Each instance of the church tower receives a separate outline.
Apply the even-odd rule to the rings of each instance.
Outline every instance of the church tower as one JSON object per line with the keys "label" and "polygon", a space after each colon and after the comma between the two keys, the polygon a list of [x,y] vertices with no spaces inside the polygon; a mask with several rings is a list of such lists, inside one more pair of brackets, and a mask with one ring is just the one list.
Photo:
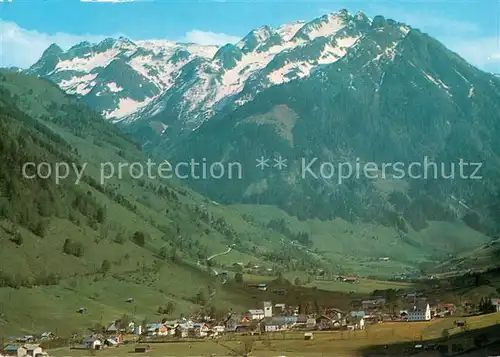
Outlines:
{"label": "church tower", "polygon": [[273,316],[272,307],[272,302],[270,301],[264,301],[264,317],[271,317]]}

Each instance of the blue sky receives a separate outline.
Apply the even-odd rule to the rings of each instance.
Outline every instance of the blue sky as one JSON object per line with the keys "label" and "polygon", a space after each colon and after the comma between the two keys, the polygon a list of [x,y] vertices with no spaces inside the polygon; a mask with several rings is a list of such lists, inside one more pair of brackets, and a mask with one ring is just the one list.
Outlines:
{"label": "blue sky", "polygon": [[236,41],[251,30],[264,24],[275,26],[297,20],[311,20],[323,14],[345,8],[352,12],[362,11],[371,17],[380,14],[408,24],[432,35],[460,54],[472,63],[486,70],[500,72],[500,51],[499,28],[500,5],[498,0],[463,1],[459,0],[425,1],[367,1],[363,2],[347,1],[223,1],[170,1],[166,0],[148,1],[131,0],[111,3],[99,1],[58,0],[0,0],[0,42],[0,65],[7,66],[14,65],[25,67],[33,63],[50,43],[55,42],[65,48],[83,40],[98,41],[106,37],[125,36],[134,40],[162,38],[177,41],[187,41],[208,44],[220,44]]}

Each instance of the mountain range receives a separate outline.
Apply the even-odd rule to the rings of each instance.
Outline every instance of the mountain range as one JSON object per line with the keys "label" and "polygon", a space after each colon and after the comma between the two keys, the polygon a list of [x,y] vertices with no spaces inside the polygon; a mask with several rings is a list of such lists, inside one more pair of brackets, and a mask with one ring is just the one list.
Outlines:
{"label": "mountain range", "polygon": [[[65,51],[53,43],[26,73],[51,79],[69,94],[77,95],[99,110],[104,117],[117,121],[131,122],[139,118],[168,117],[171,122],[182,121],[181,129],[194,129],[230,101],[242,104],[252,99],[254,95],[265,88],[308,76],[318,68],[334,62],[343,57],[373,22],[361,12],[353,15],[344,10],[326,15],[308,22],[298,21],[273,28],[266,26],[253,30],[239,42],[219,47],[168,42],[164,40],[138,41],[134,42],[125,38],[107,39],[97,44],[82,42]],[[402,31],[408,31],[407,27],[402,26]]]}
{"label": "mountain range", "polygon": [[[155,157],[164,159],[166,152],[176,161],[193,159],[242,163],[246,169],[243,180],[190,180],[190,184],[201,192],[222,203],[271,204],[303,219],[318,218],[328,221],[337,217],[353,222],[372,222],[396,228],[403,237],[410,229],[418,231],[428,226],[430,221],[464,221],[473,228],[489,235],[496,235],[497,219],[491,200],[498,190],[497,176],[500,165],[500,149],[496,138],[500,132],[499,115],[500,82],[497,76],[479,70],[426,34],[405,24],[378,15],[372,19],[360,12],[354,14],[342,10],[308,21],[298,21],[274,28],[266,26],[253,30],[237,43],[220,47],[173,43],[165,41],[131,41],[127,39],[108,39],[98,44],[81,43],[65,52],[55,45],[49,46],[39,61],[25,72],[52,80],[67,93],[76,95],[135,137]],[[462,160],[482,163],[482,180],[454,180],[439,178],[435,180],[350,178],[339,185],[339,172],[322,179],[304,179],[300,174],[300,159],[319,158],[319,162],[385,163],[422,161],[424,157],[449,166]],[[265,175],[255,168],[255,160],[261,156],[271,158],[279,154],[291,161],[285,172],[274,172]]]}
{"label": "mountain range", "polygon": [[125,38],[114,39],[108,38],[97,44],[82,42],[72,47],[65,52],[55,44],[51,45],[43,54],[40,60],[29,69],[27,73],[51,79],[69,94],[76,95],[101,111],[102,115],[106,118],[117,120],[130,115],[156,98],[163,92],[172,86],[179,70],[193,58],[212,57],[218,49],[214,46],[202,46],[191,44],[178,44],[167,41],[142,41],[135,43]]}

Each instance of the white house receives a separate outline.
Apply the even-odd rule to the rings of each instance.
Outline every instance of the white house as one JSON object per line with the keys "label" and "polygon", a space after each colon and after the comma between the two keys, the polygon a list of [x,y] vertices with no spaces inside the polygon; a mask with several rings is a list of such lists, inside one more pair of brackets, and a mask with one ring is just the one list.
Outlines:
{"label": "white house", "polygon": [[175,336],[178,337],[183,338],[187,338],[189,335],[189,330],[193,328],[192,326],[184,323],[182,324],[178,324],[175,328]]}
{"label": "white house", "polygon": [[282,303],[277,303],[279,304],[275,304],[274,307],[277,309],[281,309],[281,312],[285,311],[286,307],[286,304]]}
{"label": "white house", "polygon": [[427,303],[423,304],[416,304],[412,306],[408,309],[402,312],[402,315],[407,317],[408,322],[409,321],[430,321],[431,319],[431,312],[430,305]]}
{"label": "white house", "polygon": [[83,346],[88,349],[96,350],[100,350],[102,346],[102,342],[100,339],[92,337],[88,338],[83,341]]}
{"label": "white house", "polygon": [[248,310],[248,318],[251,320],[261,320],[265,317],[265,313],[264,310],[260,309],[254,309],[252,310]]}
{"label": "white house", "polygon": [[500,298],[492,298],[491,301],[492,305],[495,307],[496,311],[496,312],[500,312]]}
{"label": "white house", "polygon": [[174,325],[170,325],[166,326],[168,327],[168,336],[175,336],[176,332],[176,328],[178,324],[172,324]]}
{"label": "white house", "polygon": [[194,329],[194,334],[196,338],[202,338],[207,337],[210,331],[210,329],[206,324],[202,323],[203,324],[195,324]]}
{"label": "white house", "polygon": [[55,334],[54,334],[51,332],[45,332],[41,334],[40,339],[43,340],[50,340],[55,338]]}
{"label": "white house", "polygon": [[142,325],[138,325],[135,327],[134,334],[139,336],[142,335]]}
{"label": "white house", "polygon": [[104,344],[107,346],[112,347],[118,346],[118,344],[119,344],[117,340],[112,338],[111,338],[104,340]]}
{"label": "white house", "polygon": [[264,323],[264,328],[265,332],[275,332],[287,330],[288,326],[286,319],[281,317],[276,317],[274,318],[266,318],[265,322]]}
{"label": "white house", "polygon": [[159,323],[152,323],[154,324],[149,324],[147,327],[147,334],[150,336],[167,336],[169,333],[169,329],[165,324]]}
{"label": "white house", "polygon": [[22,357],[27,356],[36,357],[43,354],[43,351],[39,344],[25,344],[20,347],[17,352],[18,357]]}
{"label": "white house", "polygon": [[225,326],[219,325],[212,327],[213,335],[216,336],[223,335],[225,331]]}
{"label": "white house", "polygon": [[265,328],[265,332],[276,332],[283,331],[287,330],[287,329],[286,325],[276,325],[274,324],[268,325],[266,323]]}
{"label": "white house", "polygon": [[316,319],[314,318],[306,318],[306,327],[308,328],[312,328],[316,327]]}

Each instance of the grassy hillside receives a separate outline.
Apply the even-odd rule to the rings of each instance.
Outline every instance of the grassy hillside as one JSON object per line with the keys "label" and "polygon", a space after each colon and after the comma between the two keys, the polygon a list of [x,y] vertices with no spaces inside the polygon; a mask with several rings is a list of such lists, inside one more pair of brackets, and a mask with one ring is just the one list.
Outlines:
{"label": "grassy hillside", "polygon": [[[256,303],[230,287],[219,285],[207,266],[196,267],[195,263],[235,245],[231,252],[210,262],[215,267],[241,262],[277,268],[281,263],[265,253],[273,252],[284,237],[278,233],[247,221],[236,211],[205,199],[172,180],[135,179],[126,171],[122,177],[115,176],[100,184],[101,163],[147,163],[147,158],[133,142],[116,128],[48,82],[14,73],[0,72],[0,242],[0,335],[58,329],[62,331],[76,330],[126,314],[135,315],[137,319],[152,318],[160,306],[173,302],[173,316],[205,308],[226,310],[230,307],[243,308]],[[41,163],[48,162],[54,171],[57,163],[69,163],[85,173],[76,185],[77,175],[71,169],[68,177],[56,184],[54,176],[45,179],[27,179],[21,174],[25,162]],[[320,259],[292,247],[282,251],[288,262],[299,262],[304,266],[315,267],[325,263]],[[208,297],[209,290],[216,293],[211,301],[202,303],[194,297],[201,292]],[[137,308],[124,302],[129,296],[136,299]],[[75,312],[81,307],[86,307],[89,313],[83,316]]]}
{"label": "grassy hillside", "polygon": [[438,270],[447,272],[473,270],[484,270],[498,266],[498,259],[500,256],[500,241],[498,238],[478,247],[473,248],[444,261],[435,268]]}

